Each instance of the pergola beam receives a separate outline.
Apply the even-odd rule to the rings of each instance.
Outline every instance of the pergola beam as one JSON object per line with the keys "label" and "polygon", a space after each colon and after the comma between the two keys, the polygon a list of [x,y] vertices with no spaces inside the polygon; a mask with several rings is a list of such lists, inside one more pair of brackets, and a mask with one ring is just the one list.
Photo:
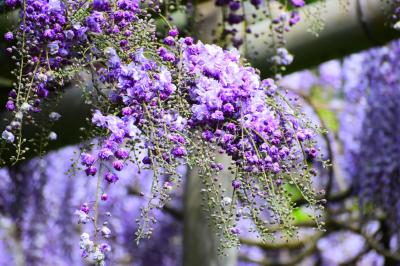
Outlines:
{"label": "pergola beam", "polygon": [[[330,59],[341,58],[347,55],[354,53],[376,46],[380,46],[385,44],[392,40],[400,37],[399,32],[389,26],[390,16],[393,12],[394,5],[391,1],[375,0],[350,0],[346,9],[344,9],[340,0],[328,0],[323,2],[319,2],[315,4],[306,6],[300,10],[302,20],[289,31],[284,34],[286,42],[286,47],[294,56],[294,61],[288,68],[288,72],[291,72],[315,66]],[[268,73],[268,68],[269,64],[267,59],[271,57],[271,51],[263,38],[256,38],[251,34],[248,39],[249,53],[247,57],[254,67],[260,69],[262,73]],[[308,31],[310,21],[306,20],[307,14],[311,14],[315,10],[320,10],[320,15],[324,22],[324,27],[316,36]],[[264,21],[256,24],[252,28],[253,32],[261,34],[264,31],[267,25]]]}

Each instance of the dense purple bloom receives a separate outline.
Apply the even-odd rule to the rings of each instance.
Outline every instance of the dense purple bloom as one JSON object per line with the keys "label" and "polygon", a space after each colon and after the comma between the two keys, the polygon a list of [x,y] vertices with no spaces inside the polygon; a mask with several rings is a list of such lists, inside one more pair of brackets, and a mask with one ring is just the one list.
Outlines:
{"label": "dense purple bloom", "polygon": [[366,105],[358,105],[363,118],[360,129],[348,137],[347,142],[351,145],[346,150],[350,165],[349,169],[355,181],[356,191],[360,198],[361,209],[364,215],[370,214],[364,207],[369,203],[384,211],[387,216],[385,223],[392,233],[397,234],[400,223],[399,206],[399,195],[400,187],[399,176],[400,166],[398,158],[400,146],[399,132],[400,96],[399,88],[400,84],[400,67],[398,56],[400,49],[400,41],[395,41],[386,47],[373,49],[363,54],[360,66],[359,78],[365,82],[357,82],[357,75],[354,80],[358,91],[353,89],[347,96],[348,103],[355,104],[357,94],[365,95],[361,102],[366,101]]}
{"label": "dense purple bloom", "polygon": [[[223,164],[214,161],[211,150],[229,155],[238,169],[233,186],[236,193],[249,194],[247,201],[267,202],[274,223],[285,223],[291,207],[281,189],[281,185],[288,181],[288,177],[282,178],[278,173],[286,176],[300,168],[301,186],[307,188],[306,198],[314,198],[303,156],[303,150],[312,158],[318,153],[311,136],[306,130],[307,124],[302,122],[281,98],[276,84],[270,79],[261,82],[258,71],[241,63],[239,52],[235,50],[227,51],[215,45],[194,44],[192,38],[178,39],[178,30],[172,29],[164,39],[165,46],[160,42],[144,45],[155,38],[146,10],[139,10],[139,1],[119,0],[115,4],[107,0],[97,0],[85,2],[50,0],[26,0],[21,13],[24,21],[20,26],[19,34],[23,33],[27,46],[22,51],[28,60],[29,68],[24,70],[34,69],[31,97],[16,107],[22,114],[36,112],[57,84],[63,85],[80,75],[91,74],[88,99],[95,106],[92,118],[96,138],[82,144],[82,153],[79,159],[87,176],[96,176],[95,199],[91,198],[76,213],[80,223],[85,224],[93,217],[94,224],[100,228],[81,233],[80,244],[82,255],[88,262],[93,261],[102,266],[110,248],[98,240],[95,231],[110,240],[111,232],[118,231],[108,226],[112,214],[99,209],[101,204],[108,205],[105,191],[120,179],[116,172],[128,167],[131,162],[135,162],[145,171],[151,170],[153,182],[149,194],[148,208],[142,208],[138,238],[149,236],[152,232],[146,223],[154,220],[149,213],[160,209],[167,203],[174,188],[178,187],[182,176],[177,170],[180,164],[195,161],[202,169],[202,178],[224,170]],[[228,197],[217,198],[211,211],[227,207],[236,208],[239,203]],[[279,48],[274,62],[278,65],[289,65],[293,58],[285,49]],[[226,18],[231,25],[241,23],[245,18],[244,14],[230,10]],[[240,233],[232,224],[225,224],[223,234],[230,239]],[[14,137],[11,125],[1,136],[8,141]],[[191,151],[201,151],[207,157],[200,162],[201,156],[192,157]],[[137,153],[137,147],[144,148],[146,156]],[[252,5],[259,6],[262,1],[252,0]],[[197,146],[192,140],[204,137]],[[255,203],[256,209],[266,208]],[[84,178],[87,182],[95,178]],[[231,1],[224,1],[225,6]],[[140,195],[148,195],[140,191]]]}

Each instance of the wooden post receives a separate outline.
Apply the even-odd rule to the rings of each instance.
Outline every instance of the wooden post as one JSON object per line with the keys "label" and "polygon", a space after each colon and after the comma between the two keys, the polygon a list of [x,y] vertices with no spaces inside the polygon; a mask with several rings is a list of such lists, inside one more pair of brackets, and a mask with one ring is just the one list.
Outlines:
{"label": "wooden post", "polygon": [[[195,168],[189,170],[186,181],[184,219],[183,255],[183,266],[236,266],[237,262],[237,249],[233,248],[224,251],[225,255],[218,255],[217,251],[219,244],[219,240],[214,231],[207,218],[207,213],[202,206],[202,196],[200,192],[203,187],[201,180],[197,173],[197,169]],[[219,178],[223,181],[223,186],[227,191],[227,195],[231,195],[232,190],[230,173],[226,169],[220,173]],[[227,166],[230,159],[224,155],[223,159],[224,165]]]}

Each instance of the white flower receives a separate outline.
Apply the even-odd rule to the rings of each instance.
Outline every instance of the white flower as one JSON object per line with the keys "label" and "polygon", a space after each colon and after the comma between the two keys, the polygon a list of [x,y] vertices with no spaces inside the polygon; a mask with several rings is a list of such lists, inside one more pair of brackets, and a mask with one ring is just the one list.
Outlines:
{"label": "white flower", "polygon": [[20,120],[24,119],[23,118],[23,113],[21,112],[17,112],[15,115],[15,119]]}
{"label": "white flower", "polygon": [[232,203],[232,199],[229,197],[224,197],[221,203],[222,203],[222,205],[226,207],[227,206],[228,206]]}
{"label": "white flower", "polygon": [[90,238],[89,234],[85,233],[83,233],[80,238],[80,248],[90,253],[93,251],[94,245],[93,241],[90,240]]}
{"label": "white flower", "polygon": [[42,81],[47,82],[47,76],[45,74],[41,73],[40,72],[37,76],[38,80]]}
{"label": "white flower", "polygon": [[[88,215],[84,212],[80,210],[76,210],[74,214],[78,216],[78,223],[81,224],[86,224],[90,219]],[[81,238],[82,240],[82,237],[87,237],[83,234],[82,233]],[[89,236],[87,235],[88,238]]]}
{"label": "white flower", "polygon": [[53,55],[57,54],[59,50],[59,41],[54,41],[52,42],[47,45],[50,51],[50,54]]}
{"label": "white flower", "polygon": [[54,132],[50,132],[48,138],[49,140],[53,141],[57,140],[57,134]]}
{"label": "white flower", "polygon": [[10,132],[6,130],[4,132],[3,130],[2,137],[2,138],[8,142],[9,143],[13,143],[15,139],[15,136]]}
{"label": "white flower", "polygon": [[394,29],[398,30],[399,32],[400,30],[400,21],[398,21],[398,22],[394,24]]}
{"label": "white flower", "polygon": [[107,58],[110,58],[114,56],[117,56],[117,54],[114,48],[110,47],[106,47],[104,50],[104,53]]}
{"label": "white flower", "polygon": [[111,231],[108,227],[104,226],[103,226],[101,230],[101,233],[104,238],[109,238],[111,235]]}
{"label": "white flower", "polygon": [[105,256],[100,250],[96,249],[95,251],[91,253],[91,258],[93,261],[99,263],[96,265],[105,265],[103,264],[104,262]]}
{"label": "white flower", "polygon": [[52,121],[58,121],[61,117],[61,115],[59,113],[55,112],[51,112],[49,115],[49,119]]}
{"label": "white flower", "polygon": [[24,111],[29,111],[32,107],[29,103],[25,102],[21,105],[21,110]]}

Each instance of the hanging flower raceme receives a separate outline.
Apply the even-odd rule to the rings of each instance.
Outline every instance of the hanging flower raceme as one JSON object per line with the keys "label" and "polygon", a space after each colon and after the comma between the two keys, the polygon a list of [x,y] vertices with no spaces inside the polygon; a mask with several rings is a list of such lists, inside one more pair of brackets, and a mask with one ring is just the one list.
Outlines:
{"label": "hanging flower raceme", "polygon": [[[362,214],[374,218],[380,217],[375,212],[371,212],[370,205],[380,209],[387,218],[381,222],[390,229],[392,234],[398,238],[398,230],[400,223],[400,218],[398,211],[400,204],[398,197],[400,185],[398,175],[400,168],[398,157],[400,144],[399,131],[400,94],[399,89],[400,81],[399,77],[400,67],[398,56],[400,49],[400,41],[394,41],[386,47],[372,49],[348,60],[363,66],[363,68],[353,74],[347,81],[347,86],[351,86],[352,92],[346,93],[346,101],[355,105],[352,116],[359,121],[359,130],[355,132],[343,131],[343,137],[350,145],[345,151],[345,155],[352,160],[348,167],[349,172],[353,178],[355,190],[359,197]],[[343,117],[348,119],[348,115]],[[343,124],[348,121],[344,120]]]}
{"label": "hanging flower raceme", "polygon": [[[172,27],[163,41],[155,38],[155,28],[146,10],[156,11],[158,7],[140,7],[139,1],[121,0],[67,1],[26,0],[21,3],[21,26],[16,35],[21,41],[21,77],[30,72],[32,83],[20,78],[5,107],[16,115],[14,121],[21,122],[24,115],[39,109],[41,95],[51,95],[50,84],[60,85],[75,80],[77,75],[88,76],[83,85],[86,102],[93,105],[91,138],[97,140],[83,144],[79,165],[89,178],[96,177],[97,190],[94,199],[89,199],[75,212],[79,223],[93,227],[93,235],[87,231],[81,237],[82,256],[103,266],[110,248],[102,248],[113,233],[107,226],[108,213],[101,206],[107,199],[106,187],[118,185],[121,172],[133,163],[141,169],[150,169],[153,173],[152,187],[148,200],[147,206],[143,208],[137,234],[137,240],[152,235],[151,224],[155,222],[154,211],[161,208],[170,200],[172,190],[181,184],[182,174],[177,170],[180,165],[197,166],[205,188],[203,192],[209,208],[211,220],[221,229],[220,235],[226,240],[224,246],[237,246],[240,231],[235,225],[240,218],[253,219],[262,236],[272,236],[268,231],[268,226],[275,223],[281,225],[286,233],[291,234],[294,230],[292,215],[295,207],[290,197],[290,192],[298,189],[314,209],[320,207],[310,179],[315,172],[307,164],[318,155],[314,140],[316,130],[280,91],[272,79],[261,80],[256,70],[242,63],[237,50],[227,51],[215,45],[205,45],[188,37],[180,39],[178,30]],[[215,157],[216,152],[230,155],[232,176],[226,176],[233,188],[232,198],[224,194],[221,183],[216,177],[225,167]],[[15,142],[15,129],[10,125],[2,135],[6,142]],[[24,59],[34,63],[25,67]],[[281,56],[289,60],[287,52]],[[6,39],[13,39],[8,33]],[[22,139],[18,133],[18,143]],[[318,215],[317,209],[312,216]]]}
{"label": "hanging flower raceme", "polygon": [[[259,216],[259,210],[268,209],[267,214],[277,217],[265,223],[259,221],[258,226],[265,229],[267,223],[280,223],[288,227],[290,233],[291,214],[290,210],[292,206],[288,197],[290,186],[295,186],[303,192],[303,196],[315,206],[316,196],[311,185],[311,175],[315,173],[307,167],[307,159],[314,159],[317,155],[317,149],[314,142],[315,131],[307,121],[302,118],[300,113],[289,105],[284,96],[279,94],[277,86],[272,79],[261,80],[255,69],[241,64],[239,55],[236,50],[226,51],[215,45],[193,44],[185,38],[181,42],[183,53],[183,63],[188,81],[188,95],[192,113],[188,121],[191,129],[198,130],[205,145],[209,147],[216,145],[232,158],[235,170],[232,185],[241,202],[236,203],[231,201],[230,206],[241,205],[236,211],[253,218]],[[229,223],[227,234],[234,235],[238,234],[234,227],[234,220],[229,221],[217,214],[212,217],[219,217],[218,223]],[[215,209],[219,210],[224,203],[223,199]]]}

